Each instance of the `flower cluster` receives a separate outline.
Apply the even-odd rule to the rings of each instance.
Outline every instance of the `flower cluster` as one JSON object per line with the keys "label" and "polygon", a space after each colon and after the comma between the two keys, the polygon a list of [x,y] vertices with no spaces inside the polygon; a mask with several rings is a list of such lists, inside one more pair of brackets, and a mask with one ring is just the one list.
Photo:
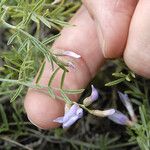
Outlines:
{"label": "flower cluster", "polygon": [[[69,108],[71,109],[68,109],[68,105],[66,103],[65,108],[65,112],[64,116],[56,118],[57,119],[53,120],[54,122],[61,123],[63,127],[63,128],[67,128],[71,126],[73,124],[79,119],[83,116],[83,109],[80,107],[79,106],[76,102],[75,104],[74,104]],[[85,104],[87,101],[88,105],[97,100],[98,98],[98,92],[96,88],[92,85],[92,90],[91,94],[88,98],[86,102],[85,100]]]}
{"label": "flower cluster", "polygon": [[63,124],[63,126],[62,124],[63,128],[67,128],[71,126],[73,124],[79,119],[83,116],[83,109],[78,106],[80,105],[76,104],[73,104],[67,112],[66,110],[64,116],[56,118],[56,119],[52,121]]}
{"label": "flower cluster", "polygon": [[136,117],[134,112],[133,107],[129,98],[127,94],[124,94],[120,92],[118,92],[120,99],[128,111],[131,118],[131,120],[124,114],[119,111],[115,109],[101,110],[91,110],[87,108],[87,107],[98,99],[99,95],[98,91],[93,85],[91,86],[92,90],[91,95],[88,97],[84,99],[83,104],[84,105],[80,104],[80,105],[76,103],[74,104],[73,104],[69,109],[67,103],[65,106],[65,112],[64,116],[56,118],[54,121],[54,122],[61,123],[63,127],[64,128],[68,128],[73,124],[79,119],[82,118],[83,114],[83,108],[87,110],[87,111],[93,115],[97,116],[98,117],[107,117],[114,122],[121,125],[126,125],[130,126],[134,124],[136,121]]}
{"label": "flower cluster", "polygon": [[[124,94],[120,92],[118,92],[120,99],[126,108],[130,116],[131,120],[124,114],[121,112],[115,109],[101,110],[91,110],[87,108],[89,106],[99,98],[99,93],[97,89],[92,85],[91,87],[92,89],[91,95],[83,100],[83,104],[81,104],[73,103],[68,109],[68,104],[65,105],[65,112],[64,116],[56,118],[57,119],[53,120],[54,122],[61,123],[63,127],[63,128],[67,128],[71,126],[73,124],[79,119],[82,118],[83,114],[83,108],[93,115],[100,117],[107,117],[114,122],[121,125],[126,125],[130,126],[134,124],[136,121],[136,117],[134,112],[133,107],[129,98],[127,94]],[[68,56],[77,59],[81,57],[81,56],[71,51],[64,51],[63,53],[59,54],[56,55],[61,56]],[[68,66],[72,67],[73,68],[75,67],[73,63],[72,62],[68,62]]]}

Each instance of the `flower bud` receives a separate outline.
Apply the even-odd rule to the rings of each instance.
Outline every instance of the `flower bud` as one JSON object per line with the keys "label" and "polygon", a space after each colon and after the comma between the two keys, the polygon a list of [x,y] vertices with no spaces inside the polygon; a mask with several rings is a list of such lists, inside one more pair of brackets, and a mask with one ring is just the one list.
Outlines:
{"label": "flower bud", "polygon": [[132,120],[132,121],[136,122],[137,118],[136,120],[136,115],[135,115],[133,107],[131,101],[128,96],[127,94],[124,94],[118,91],[118,92],[120,99],[128,111],[130,116]]}
{"label": "flower bud", "polygon": [[102,111],[100,110],[91,110],[91,112],[90,113],[98,117],[106,117],[115,113],[115,109],[110,109]]}
{"label": "flower bud", "polygon": [[98,99],[99,94],[97,89],[92,85],[91,86],[92,90],[91,95],[83,100],[84,107],[85,105],[86,107],[90,105],[95,101]]}
{"label": "flower bud", "polygon": [[109,119],[118,124],[123,125],[130,125],[131,123],[131,122],[128,117],[119,111],[117,110],[116,109],[114,114],[113,112],[113,114],[108,116]]}
{"label": "flower bud", "polygon": [[93,102],[90,97],[88,97],[84,99],[83,102],[84,106],[86,106],[86,107],[92,104]]}

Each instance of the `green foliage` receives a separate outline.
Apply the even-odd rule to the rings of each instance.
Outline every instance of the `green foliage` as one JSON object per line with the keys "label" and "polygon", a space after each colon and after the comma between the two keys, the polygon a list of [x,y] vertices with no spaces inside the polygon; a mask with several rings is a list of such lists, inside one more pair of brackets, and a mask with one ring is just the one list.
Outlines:
{"label": "green foliage", "polygon": [[[113,150],[132,149],[150,150],[150,114],[149,93],[150,81],[137,76],[125,66],[122,60],[121,61],[109,62],[113,67],[106,65],[106,69],[104,69],[102,73],[97,75],[95,82],[100,91],[102,99],[101,101],[92,105],[96,108],[113,107],[121,107],[117,99],[117,90],[121,90],[128,94],[132,101],[135,109],[138,120],[137,124],[131,128],[127,128],[127,130],[123,127],[115,125],[106,119],[92,119],[89,114],[85,115],[85,119],[82,119],[73,127],[67,131],[63,131],[61,128],[49,131],[45,131],[35,128],[27,119],[22,104],[22,100],[26,92],[28,87],[37,88],[37,89],[46,88],[51,97],[61,99],[68,103],[73,103],[68,97],[68,94],[81,94],[85,89],[75,89],[71,90],[65,89],[63,86],[68,69],[65,62],[61,61],[53,52],[52,44],[60,35],[60,30],[65,26],[70,26],[68,20],[80,6],[81,2],[77,0],[72,1],[68,0],[61,0],[61,2],[55,5],[52,5],[53,0],[1,0],[0,3],[0,80],[0,149],[4,149],[8,150],[15,149],[25,149],[29,150],[34,149],[81,149],[96,150],[94,149],[104,150],[115,149]],[[53,71],[47,86],[40,85],[40,80],[46,64],[45,59],[51,63],[51,67]],[[60,69],[62,73],[60,88],[52,87],[52,83]],[[38,74],[35,83],[32,82],[37,72]],[[54,91],[59,91],[61,96],[57,96]],[[107,87],[103,87],[105,83]],[[41,65],[41,69],[38,71]]]}
{"label": "green foliage", "polygon": [[[44,0],[36,1],[34,0],[30,2],[26,1],[11,1],[13,2],[3,1],[1,3],[1,12],[0,23],[3,28],[8,31],[8,35],[7,48],[6,52],[2,52],[1,57],[4,62],[3,69],[0,71],[3,75],[1,79],[3,79],[4,73],[10,81],[6,84],[10,84],[10,88],[13,82],[13,87],[16,91],[14,95],[10,101],[13,101],[20,95],[24,88],[24,86],[28,86],[28,83],[32,81],[39,67],[39,65],[45,58],[51,63],[52,67],[56,64],[60,68],[65,71],[62,77],[61,86],[62,88],[65,76],[66,68],[66,64],[60,60],[55,55],[52,51],[51,46],[52,42],[59,36],[59,34],[54,34],[47,38],[47,35],[41,38],[41,32],[45,29],[48,31],[55,30],[56,33],[58,33],[63,26],[70,25],[65,20],[70,16],[71,12],[74,12],[79,6],[80,2],[72,3],[74,2],[65,3],[63,0],[57,7],[52,5],[48,2]],[[42,75],[44,68],[45,64],[44,62],[42,66],[36,81],[36,85],[32,86],[39,88],[38,84]],[[50,93],[54,96],[52,89],[49,84]],[[52,82],[53,77],[57,71],[55,71],[49,82]],[[31,26],[32,27],[36,28],[31,30]],[[18,81],[12,82],[14,79]],[[17,84],[17,86],[15,86],[15,82]],[[67,12],[65,11],[68,7]],[[65,13],[65,16],[62,14]],[[20,85],[18,86],[18,82]]]}
{"label": "green foliage", "polygon": [[140,118],[138,119],[140,120],[139,123],[134,126],[129,133],[131,136],[131,140],[136,140],[141,150],[149,150],[150,148],[150,113],[148,109],[148,112],[144,105],[143,105],[139,107]]}
{"label": "green foliage", "polygon": [[[127,69],[126,70],[126,65],[125,67],[121,61],[120,60],[119,65],[123,67],[121,68],[120,68],[114,73],[111,75],[118,79],[115,80],[107,83],[106,82],[105,86],[113,86],[126,81],[130,82],[131,81],[135,78],[135,74],[131,71]],[[125,68],[127,73],[123,73],[122,70],[124,68]]]}

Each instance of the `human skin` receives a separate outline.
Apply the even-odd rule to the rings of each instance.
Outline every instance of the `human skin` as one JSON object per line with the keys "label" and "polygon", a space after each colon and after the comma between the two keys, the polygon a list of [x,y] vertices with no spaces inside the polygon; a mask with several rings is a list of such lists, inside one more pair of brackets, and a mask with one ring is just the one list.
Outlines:
{"label": "human skin", "polygon": [[[61,35],[55,42],[53,45],[53,49],[68,50],[73,51],[81,55],[81,59],[74,60],[75,66],[76,64],[76,69],[69,68],[69,72],[65,79],[64,87],[68,89],[76,89],[85,88],[100,68],[104,63],[105,59],[123,57],[128,67],[138,74],[149,78],[150,76],[150,57],[149,53],[150,43],[150,32],[149,34],[150,19],[149,18],[150,14],[149,10],[150,6],[150,1],[146,0],[83,0],[84,6],[81,7],[71,20],[70,23],[76,26],[67,27],[62,30]],[[50,97],[41,90],[29,89],[25,98],[24,102],[24,106],[28,117],[31,122],[37,126],[41,128],[46,129],[53,128],[59,125],[55,123],[51,120],[63,115],[64,111],[64,101],[55,100]],[[52,72],[50,68],[50,63],[46,62],[45,69],[39,84],[47,85],[50,76]],[[59,87],[62,71],[59,71],[53,83],[53,87]],[[79,95],[68,96],[75,101],[79,100]]]}

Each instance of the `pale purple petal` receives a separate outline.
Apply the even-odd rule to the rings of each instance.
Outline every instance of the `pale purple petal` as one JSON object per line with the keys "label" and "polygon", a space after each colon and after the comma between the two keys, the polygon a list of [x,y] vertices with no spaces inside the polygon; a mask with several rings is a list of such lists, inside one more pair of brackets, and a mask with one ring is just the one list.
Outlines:
{"label": "pale purple petal", "polygon": [[120,99],[128,111],[131,117],[134,118],[135,116],[134,112],[133,107],[129,98],[127,94],[124,94],[118,91],[118,92]]}
{"label": "pale purple petal", "polygon": [[80,58],[81,56],[74,52],[70,51],[65,51],[64,50],[63,55],[69,56],[75,58]]}
{"label": "pale purple petal", "polygon": [[92,101],[96,101],[98,99],[99,95],[98,90],[92,85],[91,84],[92,91],[91,96],[90,96]]}
{"label": "pale purple petal", "polygon": [[119,111],[116,110],[115,113],[111,114],[113,115],[108,116],[109,119],[118,124],[123,125],[127,125],[129,121],[128,117]]}
{"label": "pale purple petal", "polygon": [[77,118],[81,118],[83,115],[83,109],[82,108],[78,108],[76,112],[76,115],[79,117]]}
{"label": "pale purple petal", "polygon": [[124,95],[122,92],[118,91],[119,97],[122,102],[125,106],[127,105],[126,102],[127,100],[130,104],[129,100],[130,102],[128,95],[125,93]]}
{"label": "pale purple petal", "polygon": [[63,122],[64,122],[68,121],[71,117],[76,115],[76,112],[79,107],[79,105],[77,104],[73,104],[75,105],[72,105],[68,112],[64,115]]}
{"label": "pale purple petal", "polygon": [[65,117],[59,117],[55,119],[54,118],[53,122],[62,123],[63,123],[63,118]]}
{"label": "pale purple petal", "polygon": [[67,121],[68,122],[63,123],[63,128],[68,128],[69,127],[76,122],[79,118],[77,115],[72,117]]}

